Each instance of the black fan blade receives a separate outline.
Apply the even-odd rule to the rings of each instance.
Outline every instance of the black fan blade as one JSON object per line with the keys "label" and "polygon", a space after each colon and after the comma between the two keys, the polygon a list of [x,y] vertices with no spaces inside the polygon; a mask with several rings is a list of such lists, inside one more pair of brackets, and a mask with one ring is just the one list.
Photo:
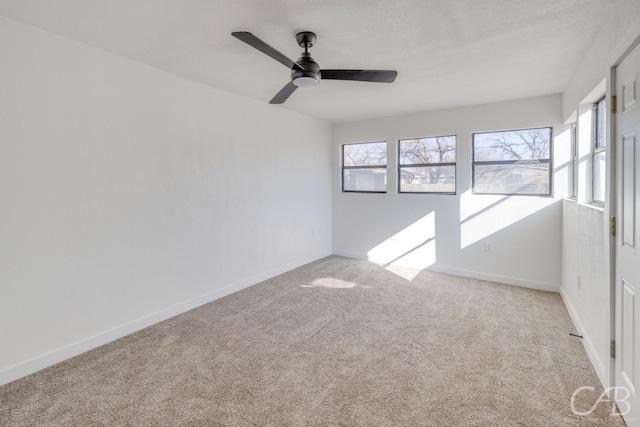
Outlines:
{"label": "black fan blade", "polygon": [[272,99],[269,103],[272,104],[281,104],[285,102],[289,97],[297,88],[298,86],[294,85],[293,82],[290,82],[282,88]]}
{"label": "black fan blade", "polygon": [[290,59],[249,32],[232,32],[231,35],[269,56],[291,69],[296,69],[303,70],[301,66],[300,66]]}
{"label": "black fan blade", "polygon": [[323,69],[321,72],[321,79],[346,80],[391,83],[395,81],[397,75],[397,71],[385,70],[339,70],[331,69],[327,70]]}

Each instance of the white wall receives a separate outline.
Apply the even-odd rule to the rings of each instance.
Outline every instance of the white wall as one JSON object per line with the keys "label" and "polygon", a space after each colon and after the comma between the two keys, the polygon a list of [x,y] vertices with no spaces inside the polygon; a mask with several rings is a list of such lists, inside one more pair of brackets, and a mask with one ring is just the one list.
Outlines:
{"label": "white wall", "polygon": [[0,384],[162,319],[331,253],[331,125],[273,106],[217,90],[0,17],[0,301]]}
{"label": "white wall", "polygon": [[605,254],[605,249],[608,244],[608,240],[604,226],[606,222],[605,210],[579,203],[573,200],[564,200],[563,205],[563,248],[562,253],[563,267],[561,293],[564,301],[573,319],[578,334],[583,336],[583,344],[602,383],[608,386],[609,370],[610,308],[609,261]]}
{"label": "white wall", "polygon": [[[557,291],[561,281],[561,204],[557,198],[567,194],[569,178],[569,129],[561,123],[561,97],[557,95],[462,108],[333,125],[333,249],[336,254],[419,268],[428,268],[450,273]],[[554,127],[555,161],[555,198],[518,196],[510,197],[471,194],[471,132],[477,132],[549,126]],[[457,195],[397,194],[397,172],[396,167],[397,139],[457,134]],[[388,192],[384,194],[364,194],[342,193],[340,180],[341,170],[340,148],[343,143],[388,140]],[[493,242],[493,252],[485,252],[485,242]]]}

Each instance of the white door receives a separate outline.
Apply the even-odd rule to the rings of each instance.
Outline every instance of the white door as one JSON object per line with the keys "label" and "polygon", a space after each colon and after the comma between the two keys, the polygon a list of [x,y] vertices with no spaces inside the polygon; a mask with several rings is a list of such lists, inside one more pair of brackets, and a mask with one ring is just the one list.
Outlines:
{"label": "white door", "polygon": [[616,77],[617,111],[615,115],[616,125],[616,208],[617,228],[615,245],[616,257],[615,293],[616,303],[616,351],[615,366],[616,396],[619,408],[629,426],[640,426],[640,297],[637,301],[635,296],[640,295],[640,240],[638,230],[640,226],[640,207],[639,203],[640,177],[640,146],[638,142],[640,126],[640,107],[638,103],[638,85],[637,78],[640,73],[640,46],[636,46],[617,68]]}

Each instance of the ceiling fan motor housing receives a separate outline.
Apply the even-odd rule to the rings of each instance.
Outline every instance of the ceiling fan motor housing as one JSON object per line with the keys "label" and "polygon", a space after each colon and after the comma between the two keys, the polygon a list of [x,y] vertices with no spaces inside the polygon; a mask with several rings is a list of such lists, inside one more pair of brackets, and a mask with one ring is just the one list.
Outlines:
{"label": "ceiling fan motor housing", "polygon": [[301,66],[304,70],[296,69],[292,69],[291,76],[292,82],[298,86],[305,87],[316,86],[319,82],[321,78],[320,71],[320,67],[317,62],[316,63],[308,52],[303,52],[296,63]]}

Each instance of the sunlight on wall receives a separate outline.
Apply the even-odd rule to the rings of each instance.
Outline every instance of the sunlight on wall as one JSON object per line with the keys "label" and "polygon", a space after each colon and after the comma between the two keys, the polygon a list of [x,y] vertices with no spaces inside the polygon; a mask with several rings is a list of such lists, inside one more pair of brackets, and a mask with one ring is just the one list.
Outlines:
{"label": "sunlight on wall", "polygon": [[481,197],[475,196],[469,190],[462,194],[460,207],[461,215],[461,249],[469,246],[513,224],[534,213],[547,207],[556,202],[554,198],[548,198],[513,196],[495,196],[485,195]]}
{"label": "sunlight on wall", "polygon": [[571,129],[569,128],[559,134],[555,135],[553,140],[554,148],[554,165],[556,172],[560,167],[571,164],[571,151],[570,147],[571,141]]}
{"label": "sunlight on wall", "polygon": [[[367,253],[368,259],[374,262],[381,263],[387,270],[408,280],[412,280],[421,270],[433,265],[436,261],[435,218],[435,212],[431,212],[392,236],[372,249]],[[391,267],[408,267],[412,271],[396,268]]]}
{"label": "sunlight on wall", "polygon": [[571,152],[571,129],[568,129],[554,137],[554,182],[553,184],[555,197],[567,197],[572,195],[573,178],[573,174]]}
{"label": "sunlight on wall", "polygon": [[[554,197],[539,197],[492,195],[473,195],[472,190],[468,190],[460,196],[461,249],[467,247],[547,207],[556,202]],[[572,180],[571,155],[570,145],[571,141],[571,131],[568,129],[554,136],[554,178],[553,182],[555,197],[563,197],[569,195]]]}
{"label": "sunlight on wall", "polygon": [[578,134],[578,149],[579,155],[578,178],[579,185],[578,188],[578,202],[583,203],[591,203],[592,176],[591,171],[591,164],[592,160],[591,155],[592,119],[592,105],[579,105]]}

